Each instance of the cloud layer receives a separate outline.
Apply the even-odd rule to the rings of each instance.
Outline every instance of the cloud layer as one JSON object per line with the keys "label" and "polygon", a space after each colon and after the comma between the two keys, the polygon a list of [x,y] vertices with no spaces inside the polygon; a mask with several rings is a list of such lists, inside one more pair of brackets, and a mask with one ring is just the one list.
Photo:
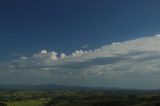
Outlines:
{"label": "cloud layer", "polygon": [[160,80],[160,37],[158,33],[155,37],[146,37],[119,43],[113,43],[109,45],[104,46],[98,49],[85,51],[77,50],[73,53],[71,55],[67,55],[64,53],[59,54],[54,51],[47,52],[47,50],[43,50],[39,53],[36,53],[29,57],[23,56],[17,59],[4,62],[3,60],[0,65],[0,83],[5,83],[34,84],[53,83],[73,85],[96,86],[116,87],[129,88],[160,88],[159,82]]}

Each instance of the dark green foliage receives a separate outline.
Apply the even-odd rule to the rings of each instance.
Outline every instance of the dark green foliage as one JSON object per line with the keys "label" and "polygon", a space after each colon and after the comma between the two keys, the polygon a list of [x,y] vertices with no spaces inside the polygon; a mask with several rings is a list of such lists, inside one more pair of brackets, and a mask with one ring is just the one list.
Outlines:
{"label": "dark green foliage", "polygon": [[3,102],[0,101],[0,106],[7,106],[7,104]]}

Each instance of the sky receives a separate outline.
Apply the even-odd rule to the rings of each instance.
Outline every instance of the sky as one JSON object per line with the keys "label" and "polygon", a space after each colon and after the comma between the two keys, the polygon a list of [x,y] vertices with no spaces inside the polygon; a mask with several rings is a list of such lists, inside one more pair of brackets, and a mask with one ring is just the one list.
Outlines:
{"label": "sky", "polygon": [[[17,83],[20,84],[43,84],[52,83],[72,85],[117,87],[128,88],[160,88],[158,84],[159,78],[158,66],[159,48],[158,46],[160,41],[159,37],[160,29],[160,12],[159,14],[160,6],[160,0],[82,0],[6,0],[4,1],[0,1],[0,83],[13,84]],[[152,84],[148,84],[149,81]]]}

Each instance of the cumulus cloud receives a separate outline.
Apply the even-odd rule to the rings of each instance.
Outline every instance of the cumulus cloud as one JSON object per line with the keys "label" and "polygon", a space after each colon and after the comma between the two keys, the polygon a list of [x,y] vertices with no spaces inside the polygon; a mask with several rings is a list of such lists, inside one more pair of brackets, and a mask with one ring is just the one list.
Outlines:
{"label": "cumulus cloud", "polygon": [[41,50],[41,52],[39,53],[34,54],[33,56],[34,58],[45,59],[57,60],[58,58],[57,54],[58,56],[58,53],[54,51],[50,52],[47,52],[47,50]]}
{"label": "cumulus cloud", "polygon": [[72,54],[73,57],[77,57],[82,55],[88,53],[88,51],[77,50],[73,53]]}
{"label": "cumulus cloud", "polygon": [[159,48],[160,42],[160,37],[155,36],[153,37],[145,37],[118,43],[113,43],[110,45],[106,45],[98,49],[85,51],[81,50],[77,50],[73,53],[67,55],[64,53],[58,54],[57,52],[53,51],[42,50],[41,52],[33,54],[33,56],[27,57],[23,56],[17,59],[12,60],[4,62],[5,61],[1,61],[0,68],[0,82],[16,83],[32,83],[36,84],[45,83],[54,83],[74,85],[95,86],[119,87],[138,88],[160,88],[159,82],[160,80],[160,46]]}
{"label": "cumulus cloud", "polygon": [[51,59],[53,60],[57,60],[58,59],[57,54],[57,52],[51,51],[53,52],[49,53]]}
{"label": "cumulus cloud", "polygon": [[119,45],[121,43],[117,42],[113,42],[112,45]]}
{"label": "cumulus cloud", "polygon": [[46,54],[47,52],[47,50],[41,50],[42,55],[43,54]]}
{"label": "cumulus cloud", "polygon": [[67,56],[66,55],[65,53],[61,53],[60,58],[63,59]]}
{"label": "cumulus cloud", "polygon": [[160,34],[156,34],[155,37],[160,37]]}

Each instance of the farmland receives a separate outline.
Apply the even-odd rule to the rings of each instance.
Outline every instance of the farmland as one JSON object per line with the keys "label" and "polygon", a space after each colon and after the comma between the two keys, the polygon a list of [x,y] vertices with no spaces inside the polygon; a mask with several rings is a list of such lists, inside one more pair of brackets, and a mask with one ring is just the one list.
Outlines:
{"label": "farmland", "polygon": [[159,103],[160,99],[159,90],[148,91],[144,90],[87,90],[89,89],[83,90],[76,89],[72,90],[67,89],[65,90],[39,90],[41,91],[35,90],[37,91],[31,90],[1,90],[0,93],[0,103],[3,103],[2,105],[0,104],[0,106],[159,106],[160,102]]}

